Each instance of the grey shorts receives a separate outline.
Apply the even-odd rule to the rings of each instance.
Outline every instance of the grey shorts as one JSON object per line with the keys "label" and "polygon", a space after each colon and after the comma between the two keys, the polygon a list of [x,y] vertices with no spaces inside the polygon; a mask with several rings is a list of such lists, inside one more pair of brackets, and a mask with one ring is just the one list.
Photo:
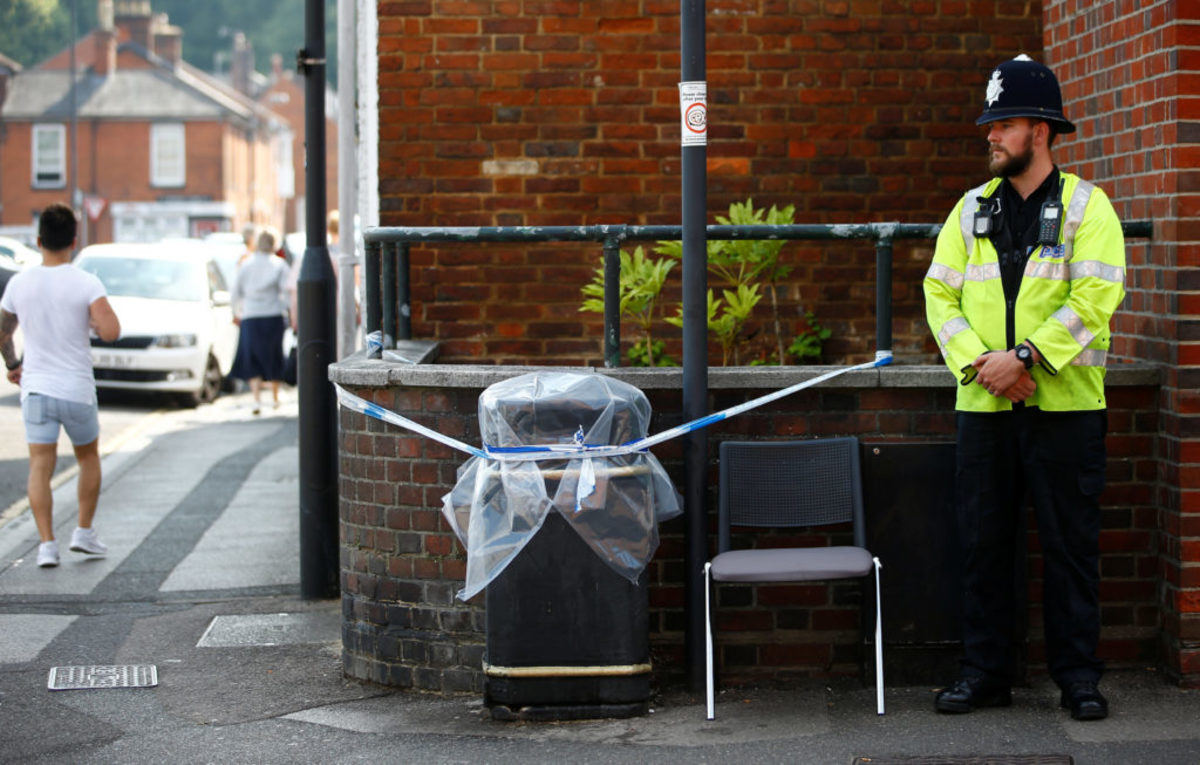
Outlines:
{"label": "grey shorts", "polygon": [[95,403],[90,404],[60,399],[31,392],[21,404],[28,444],[52,444],[58,442],[60,425],[67,433],[73,445],[82,446],[95,441],[99,435],[98,408]]}

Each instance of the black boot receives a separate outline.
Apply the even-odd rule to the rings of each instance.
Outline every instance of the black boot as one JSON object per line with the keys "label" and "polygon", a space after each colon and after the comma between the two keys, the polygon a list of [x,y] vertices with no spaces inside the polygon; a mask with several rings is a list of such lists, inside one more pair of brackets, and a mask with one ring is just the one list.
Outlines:
{"label": "black boot", "polygon": [[1069,708],[1073,719],[1082,721],[1099,720],[1106,718],[1108,714],[1108,702],[1098,689],[1096,683],[1092,681],[1080,681],[1072,683],[1062,690],[1060,701],[1060,707]]}
{"label": "black boot", "polygon": [[1003,707],[1011,705],[1011,690],[1009,685],[977,676],[966,676],[961,678],[951,686],[943,689],[936,695],[935,706],[940,713],[966,713],[980,707]]}

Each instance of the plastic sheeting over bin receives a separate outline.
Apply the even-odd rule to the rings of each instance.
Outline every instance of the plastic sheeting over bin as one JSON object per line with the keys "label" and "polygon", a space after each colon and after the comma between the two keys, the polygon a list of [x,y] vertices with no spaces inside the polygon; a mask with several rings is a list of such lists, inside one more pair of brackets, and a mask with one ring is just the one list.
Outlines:
{"label": "plastic sheeting over bin", "polygon": [[477,408],[484,446],[492,453],[527,454],[530,459],[497,461],[472,457],[459,470],[455,489],[443,497],[443,513],[468,551],[466,585],[457,597],[467,601],[486,587],[536,534],[551,511],[556,509],[597,555],[619,574],[634,583],[655,553],[659,541],[657,524],[682,513],[681,500],[658,459],[648,451],[601,457],[548,454],[544,447],[618,446],[646,436],[652,409],[644,393],[632,385],[602,375],[561,372],[535,372],[492,385],[481,394]]}

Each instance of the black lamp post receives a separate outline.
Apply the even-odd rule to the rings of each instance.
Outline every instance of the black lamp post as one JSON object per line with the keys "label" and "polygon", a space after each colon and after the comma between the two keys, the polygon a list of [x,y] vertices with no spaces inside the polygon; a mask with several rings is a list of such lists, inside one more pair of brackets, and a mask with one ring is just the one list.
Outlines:
{"label": "black lamp post", "polygon": [[[688,144],[689,121],[685,113],[681,130],[685,138],[681,139],[683,276],[683,378],[682,405],[684,422],[691,421],[707,415],[707,345],[706,144],[702,141]],[[685,563],[686,620],[685,644],[689,683],[692,690],[698,692],[705,688],[705,612],[703,567],[708,558],[706,477],[708,444],[706,430],[700,429],[685,436],[684,455],[686,532]],[[706,77],[705,0],[681,0],[681,83],[704,83]],[[697,126],[707,135],[707,114]]]}
{"label": "black lamp post", "polygon": [[337,402],[327,371],[336,356],[336,331],[335,278],[326,241],[325,84],[325,24],[323,0],[305,0],[305,48],[298,54],[298,68],[306,77],[305,132],[306,225],[307,241],[297,282],[297,300],[300,475],[300,579],[302,598],[311,599],[334,597],[339,593],[338,552],[338,511],[336,430]]}

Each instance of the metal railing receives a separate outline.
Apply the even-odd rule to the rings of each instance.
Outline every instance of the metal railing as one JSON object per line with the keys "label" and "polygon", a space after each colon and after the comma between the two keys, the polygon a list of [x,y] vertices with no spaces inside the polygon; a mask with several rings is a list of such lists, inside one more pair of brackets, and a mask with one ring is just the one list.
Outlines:
{"label": "metal railing", "polygon": [[[676,225],[592,225],[586,226],[512,227],[376,227],[365,230],[364,286],[366,309],[366,332],[382,331],[384,348],[394,348],[397,340],[412,340],[409,270],[409,249],[412,244],[449,243],[470,243],[601,242],[604,256],[604,358],[606,367],[620,367],[619,254],[622,243],[629,241],[681,241],[683,227]],[[797,240],[824,241],[874,240],[876,256],[876,350],[890,350],[892,346],[892,263],[894,240],[936,239],[943,224],[866,223],[859,224],[707,225],[707,240]],[[1145,238],[1152,236],[1152,221],[1145,220],[1123,222],[1122,227],[1126,237]]]}

